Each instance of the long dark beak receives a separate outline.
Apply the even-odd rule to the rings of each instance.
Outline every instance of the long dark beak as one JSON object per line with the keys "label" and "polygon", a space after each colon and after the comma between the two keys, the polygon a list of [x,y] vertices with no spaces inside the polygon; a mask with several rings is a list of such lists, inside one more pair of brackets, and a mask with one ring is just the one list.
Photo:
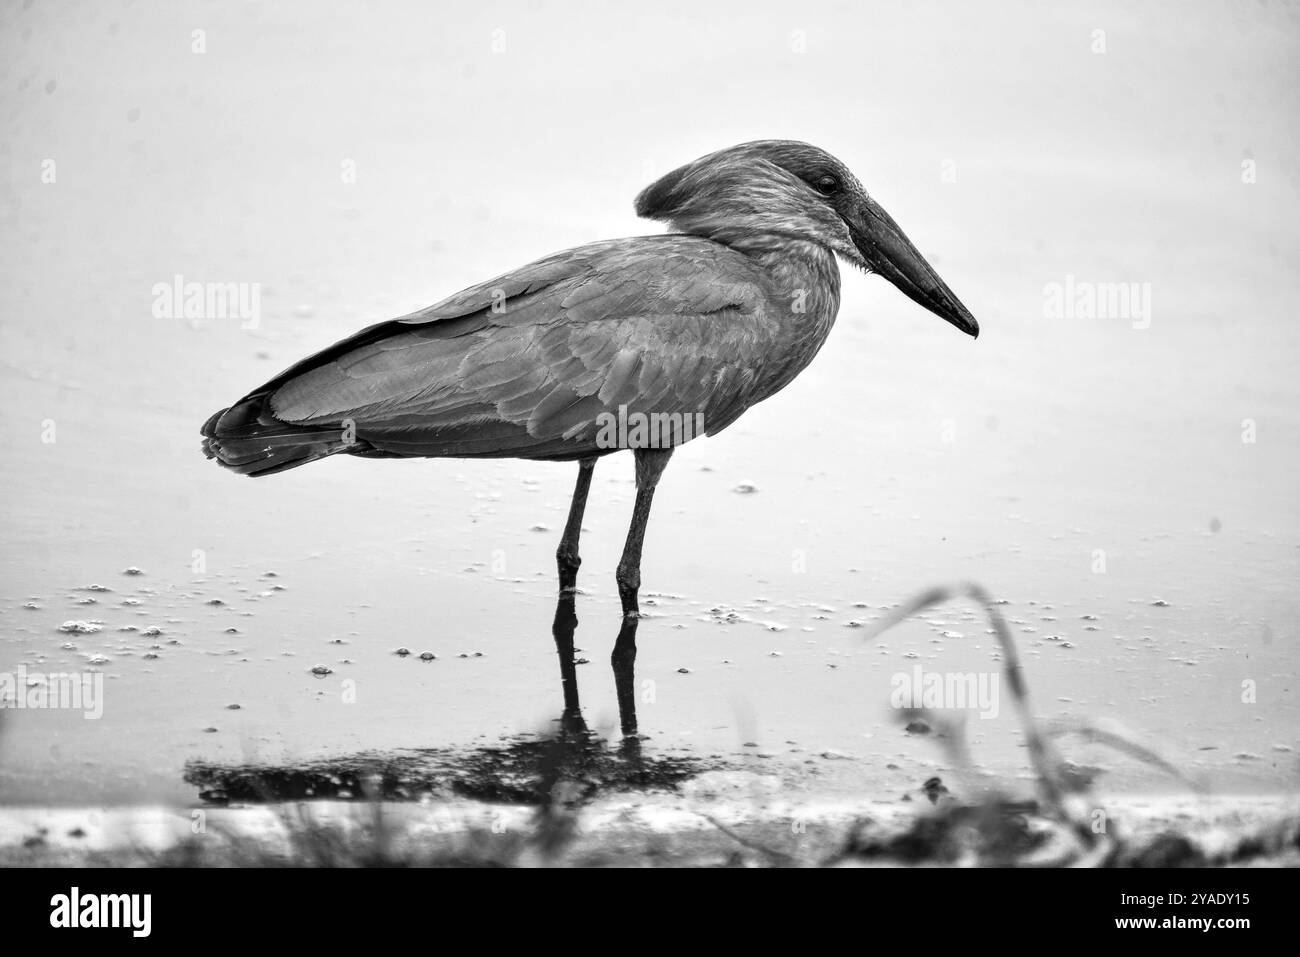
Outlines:
{"label": "long dark beak", "polygon": [[867,199],[860,205],[858,213],[849,224],[854,243],[871,270],[883,276],[913,300],[973,337],[978,337],[979,328],[976,320],[910,241],[889,214],[873,200]]}

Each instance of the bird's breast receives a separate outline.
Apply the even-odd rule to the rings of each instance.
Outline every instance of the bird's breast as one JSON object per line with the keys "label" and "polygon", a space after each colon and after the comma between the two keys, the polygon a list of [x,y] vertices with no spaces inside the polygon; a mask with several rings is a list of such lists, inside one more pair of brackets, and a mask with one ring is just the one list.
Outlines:
{"label": "bird's breast", "polygon": [[769,284],[766,314],[767,335],[771,338],[764,350],[767,358],[758,371],[756,386],[760,399],[768,397],[786,386],[810,363],[825,342],[833,326],[840,303],[840,275],[833,253],[821,246],[799,243],[788,246],[782,254],[770,258],[763,265]]}

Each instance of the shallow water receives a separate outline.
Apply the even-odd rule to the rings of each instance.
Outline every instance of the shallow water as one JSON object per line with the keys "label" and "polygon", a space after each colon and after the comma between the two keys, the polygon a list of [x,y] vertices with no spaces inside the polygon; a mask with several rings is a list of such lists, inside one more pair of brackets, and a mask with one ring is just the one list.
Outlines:
{"label": "shallow water", "polygon": [[[1003,20],[960,12],[837,9],[834,31],[809,6],[774,6],[763,20],[681,11],[629,31],[598,12],[581,35],[540,11],[491,10],[454,32],[393,8],[318,18],[305,7],[248,5],[242,13],[172,4],[164,11],[6,8],[0,42],[6,256],[0,270],[1,671],[93,670],[105,675],[102,719],[61,711],[0,711],[0,800],[17,804],[196,800],[187,767],[297,767],[359,755],[481,750],[550,728],[564,706],[554,642],[554,550],[576,468],[524,463],[330,461],[257,482],[223,473],[199,454],[197,428],[209,414],[311,350],[555,249],[601,237],[655,231],[631,217],[631,198],[653,175],[723,144],[775,134],[818,142],[851,164],[982,322],[975,343],[875,279],[846,273],[840,321],[821,357],[789,388],[720,435],[681,449],[660,485],[646,551],[635,690],[646,755],[763,770],[791,792],[896,795],[949,768],[932,738],[902,730],[889,706],[892,676],[914,669],[993,673],[998,666],[982,614],[956,602],[865,643],[862,626],[928,584],[973,578],[1007,601],[1038,713],[1114,718],[1216,789],[1272,791],[1296,787],[1300,400],[1294,297],[1300,238],[1296,9],[1241,5],[1189,26],[1177,13],[1101,7],[1093,17],[1012,5]],[[581,551],[577,673],[587,726],[616,740],[619,716],[609,656],[620,623],[613,573],[633,498],[631,463],[621,454],[597,465]],[[186,279],[261,283],[261,321],[155,319],[153,284]],[[1150,283],[1151,318],[1046,318],[1045,285],[1082,281]],[[1027,773],[1018,726],[1005,695],[996,718],[969,720],[976,758],[1010,779]],[[1157,772],[1088,745],[1068,750],[1108,788],[1146,791],[1171,787]],[[705,85],[733,101],[725,111],[689,112],[664,90]],[[102,619],[95,634],[61,634],[64,621]],[[208,23],[208,52],[189,52],[194,22]],[[1088,50],[1096,22],[1108,28],[1106,54]],[[806,29],[807,54],[791,53],[791,31]],[[1258,182],[1241,182],[1243,157],[1258,163]],[[505,29],[506,53],[491,53],[492,30]],[[854,38],[877,37],[864,64]]]}

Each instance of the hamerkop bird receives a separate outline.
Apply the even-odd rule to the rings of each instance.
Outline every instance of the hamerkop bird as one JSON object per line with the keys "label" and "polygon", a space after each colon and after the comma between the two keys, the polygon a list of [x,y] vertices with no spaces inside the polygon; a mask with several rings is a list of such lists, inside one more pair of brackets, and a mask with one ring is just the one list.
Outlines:
{"label": "hamerkop bird", "polygon": [[638,215],[670,224],[669,234],[603,241],[551,255],[404,317],[376,324],[296,364],[210,419],[202,427],[204,452],[224,466],[251,477],[272,474],[339,453],[369,457],[501,457],[578,462],[578,479],[557,555],[561,592],[573,591],[579,564],[578,539],[595,460],[625,447],[634,451],[637,492],[629,533],[616,576],[625,619],[637,617],[642,547],[655,488],[676,444],[725,429],[751,406],[779,392],[813,359],[831,330],[841,299],[836,255],[868,272],[880,273],[912,299],[973,337],[979,333],[976,321],[893,221],[842,163],[816,147],[793,141],[755,141],[716,152],[670,172],[642,192],[635,201]]}

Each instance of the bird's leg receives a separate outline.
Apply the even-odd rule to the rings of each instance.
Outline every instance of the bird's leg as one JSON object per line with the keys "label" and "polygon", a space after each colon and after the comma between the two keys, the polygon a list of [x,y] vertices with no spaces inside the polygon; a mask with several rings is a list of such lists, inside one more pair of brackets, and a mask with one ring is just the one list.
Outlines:
{"label": "bird's leg", "polygon": [[577,624],[575,603],[576,575],[581,562],[578,552],[578,542],[596,458],[580,459],[578,477],[564,531],[556,553],[559,578],[559,593],[552,630],[560,666],[564,706],[561,722],[563,729],[583,730],[574,657],[574,636]]}
{"label": "bird's leg", "polygon": [[638,594],[640,582],[640,565],[646,528],[656,485],[672,453],[672,448],[664,449],[635,449],[637,494],[628,535],[622,557],[617,568],[616,578],[624,617],[639,615]]}
{"label": "bird's leg", "polygon": [[595,457],[580,460],[578,477],[564,531],[556,553],[560,592],[572,592],[576,586],[576,577],[581,561],[578,552],[578,546],[582,522],[591,482],[595,461]]}
{"label": "bird's leg", "polygon": [[638,593],[640,582],[640,566],[645,534],[655,488],[672,452],[672,448],[666,449],[635,449],[637,494],[628,535],[616,575],[623,614],[623,621],[611,658],[615,678],[622,731],[625,736],[634,736],[637,731],[635,700],[634,669],[636,654],[636,635],[639,619]]}

